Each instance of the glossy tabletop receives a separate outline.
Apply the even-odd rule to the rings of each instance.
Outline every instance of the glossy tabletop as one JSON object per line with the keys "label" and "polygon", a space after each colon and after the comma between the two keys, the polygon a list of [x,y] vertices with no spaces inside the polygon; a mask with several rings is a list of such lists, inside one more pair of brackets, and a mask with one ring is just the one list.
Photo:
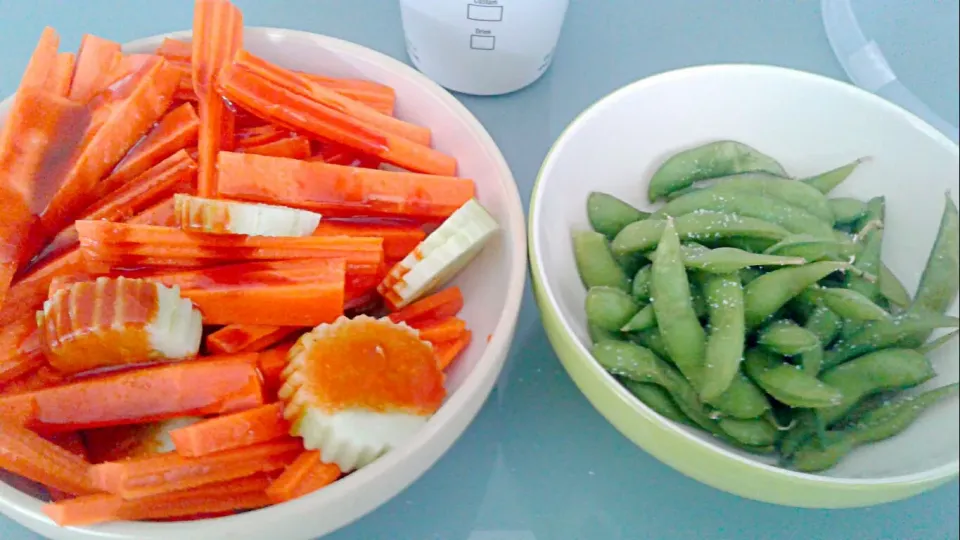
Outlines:
{"label": "glossy tabletop", "polygon": [[[832,511],[799,510],[753,502],[714,490],[683,476],[645,454],[607,424],[572,384],[549,347],[528,289],[510,359],[495,390],[475,421],[449,452],[418,481],[380,509],[328,537],[332,540],[587,540],[650,539],[946,540],[959,538],[957,481],[914,499],[867,509]],[[515,94],[492,98],[459,96],[491,133],[508,159],[526,203],[538,168],[551,143],[577,113],[602,96],[631,81],[674,68],[709,63],[759,63],[779,65],[846,79],[827,42],[816,0],[572,0],[553,66],[539,82]],[[191,27],[191,0],[0,0],[0,96],[12,93],[43,25],[52,25],[62,34],[65,49],[75,49],[84,31],[121,42]],[[236,0],[248,25],[294,28],[348,39],[407,62],[396,0]],[[0,540],[32,540],[39,537],[0,516]],[[957,87],[925,87],[925,92],[957,103]],[[958,69],[940,66],[935,48],[929,49],[924,69]]]}

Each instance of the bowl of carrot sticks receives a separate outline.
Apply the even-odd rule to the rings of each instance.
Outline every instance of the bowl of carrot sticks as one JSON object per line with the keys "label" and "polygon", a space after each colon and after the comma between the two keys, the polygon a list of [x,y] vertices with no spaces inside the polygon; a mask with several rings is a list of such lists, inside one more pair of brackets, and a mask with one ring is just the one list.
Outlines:
{"label": "bowl of carrot sticks", "polygon": [[298,31],[244,27],[243,15],[227,0],[198,0],[192,30],[121,44],[86,34],[78,51],[61,51],[55,29],[44,30],[15,95],[0,103],[0,206],[0,402],[0,511],[39,533],[55,539],[247,538],[310,539],[329,533],[373,510],[419,477],[448,449],[479,411],[503,366],[519,311],[526,260],[522,205],[509,168],[492,139],[474,117],[447,92],[402,63],[352,43]]}

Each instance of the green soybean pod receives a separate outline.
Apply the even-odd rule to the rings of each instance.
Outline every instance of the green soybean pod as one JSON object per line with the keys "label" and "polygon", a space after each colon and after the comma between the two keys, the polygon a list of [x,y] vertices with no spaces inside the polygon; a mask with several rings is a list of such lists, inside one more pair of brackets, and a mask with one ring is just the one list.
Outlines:
{"label": "green soybean pod", "polygon": [[716,183],[710,188],[718,191],[747,192],[774,198],[787,202],[794,206],[799,207],[830,225],[834,225],[835,219],[831,206],[825,195],[815,188],[805,183],[765,173],[744,173],[717,179]]}
{"label": "green soybean pod", "polygon": [[650,286],[652,267],[648,264],[641,267],[636,273],[632,282],[632,295],[636,301],[644,303],[649,303],[650,299]]}
{"label": "green soybean pod", "polygon": [[656,326],[657,321],[652,303],[642,308],[621,327],[619,331],[626,332],[635,332],[647,330]]}
{"label": "green soybean pod", "polygon": [[621,378],[620,382],[627,390],[655,412],[660,415],[675,422],[693,427],[699,426],[687,417],[675,402],[667,390],[662,387],[652,383],[640,383],[629,379]]}
{"label": "green soybean pod", "polygon": [[857,167],[867,159],[865,158],[860,158],[851,162],[831,170],[809,177],[802,179],[801,181],[813,187],[825,195],[830,192],[838,186],[852,174]]}
{"label": "green soybean pod", "polygon": [[755,328],[772,316],[789,301],[804,290],[832,273],[848,267],[846,263],[830,261],[822,261],[801,266],[783,268],[767,273],[748,284],[745,288],[745,315],[748,328]]}
{"label": "green soybean pod", "polygon": [[692,185],[696,182],[713,178],[748,172],[760,171],[786,177],[787,175],[782,166],[774,159],[743,143],[730,140],[722,140],[708,143],[676,153],[664,161],[655,172],[650,180],[648,188],[648,196],[651,202]]}
{"label": "green soybean pod", "polygon": [[759,349],[751,349],[746,352],[744,366],[746,373],[766,392],[778,401],[792,407],[811,408],[821,408],[833,406],[842,402],[843,395],[839,389],[821,381],[815,377],[781,361],[776,357]]}
{"label": "green soybean pod", "polygon": [[[703,283],[703,293],[706,303],[710,330],[706,341],[705,358],[700,395],[701,399],[708,402],[715,399],[728,390],[739,369],[743,354],[745,335],[743,289],[738,275],[733,274],[707,276]],[[768,443],[745,443],[759,445]]]}
{"label": "green soybean pod", "polygon": [[645,348],[630,342],[620,341],[602,341],[592,346],[592,355],[602,367],[612,375],[624,377],[637,382],[657,384],[663,386],[665,379],[664,370],[669,367],[653,353]]}
{"label": "green soybean pod", "polygon": [[841,252],[844,248],[844,242],[834,237],[830,238],[824,238],[806,234],[793,234],[776,243],[764,250],[764,254],[802,258],[807,261],[812,262],[823,260],[837,260],[841,258]]}
{"label": "green soybean pod", "polygon": [[591,231],[574,231],[572,235],[574,255],[578,271],[582,281],[587,288],[598,286],[604,286],[613,287],[625,291],[630,291],[630,280],[618,263],[611,252],[607,239],[602,234]]}
{"label": "green soybean pod", "polygon": [[[675,219],[676,232],[685,240],[719,242],[732,237],[747,237],[777,241],[789,235],[789,231],[777,225],[758,219],[722,213],[704,211],[684,215]],[[627,225],[616,237],[610,245],[614,252],[621,253],[646,252],[655,249],[662,235],[665,224],[664,220],[647,219]]]}
{"label": "green soybean pod", "polygon": [[[882,264],[881,252],[883,239],[882,225],[885,213],[885,199],[881,197],[875,197],[867,202],[867,210],[860,223],[856,224],[858,228],[857,239],[862,238],[862,249],[854,258],[853,267],[858,272],[848,272],[844,277],[844,286],[858,292],[873,302],[877,302],[881,298],[880,291],[876,278],[880,271]],[[873,280],[867,277],[873,275]]]}
{"label": "green soybean pod", "polygon": [[602,341],[616,341],[624,339],[623,334],[619,332],[607,330],[593,323],[588,322],[588,334],[592,343],[596,344]]}
{"label": "green soybean pod", "polygon": [[795,356],[821,347],[820,342],[816,335],[790,320],[777,320],[767,325],[757,333],[757,344],[774,353],[785,356]]}
{"label": "green soybean pod", "polygon": [[641,211],[618,198],[606,193],[598,192],[591,192],[587,199],[587,209],[588,219],[594,231],[604,235],[610,239],[614,238],[626,225],[647,218],[649,214]]}
{"label": "green soybean pod", "polygon": [[739,273],[742,284],[745,286],[759,277],[763,275],[763,271],[757,268],[750,267],[740,270]]}
{"label": "green soybean pod", "polygon": [[916,314],[908,312],[887,319],[866,323],[853,335],[848,338],[839,340],[826,352],[822,368],[826,370],[852,359],[878,350],[901,345],[903,341],[920,333],[928,335],[934,330],[942,328],[960,328],[960,318],[938,314]]}
{"label": "green soybean pod", "polygon": [[901,390],[922,384],[936,375],[931,363],[923,354],[911,349],[886,349],[862,356],[823,372],[820,377],[824,383],[840,389],[842,396],[841,400],[832,406],[818,411],[826,424],[831,425],[848,413],[861,399],[884,391]]}
{"label": "green soybean pod", "polygon": [[763,418],[745,419],[722,418],[718,420],[719,428],[727,435],[743,445],[754,447],[770,446],[776,443],[779,437],[779,433],[775,426]]}
{"label": "green soybean pod", "polygon": [[726,247],[721,247],[713,249],[693,250],[683,249],[685,267],[695,270],[717,274],[730,274],[751,266],[795,266],[805,264],[806,260],[799,257],[787,257],[752,253],[741,249]]}
{"label": "green soybean pod", "polygon": [[658,328],[653,327],[647,330],[635,332],[628,334],[628,339],[642,346],[651,350],[661,358],[665,360],[669,360],[669,353],[663,340]]}
{"label": "green soybean pod", "polygon": [[816,347],[800,354],[800,364],[804,373],[808,374],[815,377],[819,374],[824,358],[824,350],[819,341]]}
{"label": "green soybean pod", "polygon": [[843,322],[841,318],[827,307],[823,306],[816,306],[804,324],[804,328],[814,334],[824,348],[829,347],[839,335],[843,326]]}
{"label": "green soybean pod", "polygon": [[829,206],[833,213],[836,225],[848,225],[855,222],[863,216],[867,211],[867,204],[858,199],[850,197],[829,198]]}
{"label": "green soybean pod", "polygon": [[892,317],[887,311],[856,290],[836,288],[817,288],[817,294],[825,306],[844,319],[860,322],[883,320]]}
{"label": "green soybean pod", "polygon": [[881,263],[878,279],[878,285],[880,290],[880,294],[885,298],[893,305],[903,309],[908,308],[912,301],[910,294],[896,275],[885,265]]}
{"label": "green soybean pod", "polygon": [[771,409],[771,404],[762,390],[739,370],[732,380],[728,389],[717,397],[706,402],[724,415],[732,418],[745,419],[757,418]]}
{"label": "green soybean pod", "polygon": [[601,286],[589,288],[586,296],[585,305],[586,316],[588,323],[593,324],[602,329],[613,332],[618,331],[635,315],[640,308],[630,295],[617,288]]}

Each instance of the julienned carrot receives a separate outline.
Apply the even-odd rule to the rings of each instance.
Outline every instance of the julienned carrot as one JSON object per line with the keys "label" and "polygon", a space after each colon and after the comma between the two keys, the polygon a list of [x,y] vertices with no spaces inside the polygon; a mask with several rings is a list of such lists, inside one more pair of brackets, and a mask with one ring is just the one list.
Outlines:
{"label": "julienned carrot", "polygon": [[106,87],[106,78],[121,55],[121,48],[118,43],[89,34],[85,34],[82,38],[76,61],[76,67],[73,75],[73,79],[68,96],[72,100],[85,103]]}
{"label": "julienned carrot", "polygon": [[185,103],[166,113],[150,131],[123,159],[114,169],[110,175],[97,185],[97,197],[103,196],[132,180],[180,150],[187,148],[196,144],[199,125],[199,119],[192,105]]}
{"label": "julienned carrot", "polygon": [[265,391],[270,392],[275,392],[279,389],[283,382],[281,375],[288,362],[288,353],[294,343],[291,341],[261,352],[258,359],[258,368],[263,378],[263,383]]}
{"label": "julienned carrot", "polygon": [[459,287],[453,286],[440,291],[415,302],[389,315],[390,320],[398,323],[403,322],[414,323],[418,321],[443,319],[457,315],[462,308],[464,300]]}
{"label": "julienned carrot", "polygon": [[313,100],[317,103],[343,113],[373,127],[422,145],[430,145],[431,134],[429,129],[406,122],[384,114],[361,103],[347,97],[296,73],[269,62],[244,50],[239,50],[233,61],[235,66],[255,74],[285,90],[292,92]]}
{"label": "julienned carrot", "polygon": [[333,90],[345,96],[360,102],[385,114],[392,115],[396,98],[396,93],[392,87],[366,80],[334,78],[308,73],[298,72],[310,80]]}
{"label": "julienned carrot", "polygon": [[5,326],[0,331],[0,386],[31,372],[39,368],[46,363],[41,344],[35,316],[31,314],[27,314],[21,319]]}
{"label": "julienned carrot", "polygon": [[309,157],[311,152],[310,141],[306,138],[294,136],[292,137],[242,149],[242,153],[293,159],[305,159]]}
{"label": "julienned carrot", "polygon": [[359,215],[416,217],[423,218],[446,218],[474,196],[475,186],[472,180],[419,174],[347,167],[318,162],[311,162],[228,152],[221,152],[218,161],[220,176],[220,193],[226,197],[315,210],[326,216],[342,216],[353,217]]}
{"label": "julienned carrot", "polygon": [[411,326],[418,330],[421,339],[429,341],[435,345],[456,340],[463,334],[466,329],[466,323],[461,319],[454,317],[449,317],[438,320],[426,320],[420,319],[412,323]]}
{"label": "julienned carrot", "polygon": [[280,470],[292,461],[303,449],[302,440],[287,438],[193,458],[184,457],[175,453],[100,464],[90,467],[90,477],[97,488],[127,499],[131,499],[173,492],[250,476],[259,473]]}
{"label": "julienned carrot", "polygon": [[62,52],[57,55],[56,61],[52,69],[45,85],[47,90],[61,97],[67,97],[71,87],[71,83],[74,75],[74,69],[76,60],[76,56],[71,52]]}
{"label": "julienned carrot", "polygon": [[301,453],[284,471],[281,475],[274,480],[266,490],[267,496],[275,503],[282,503],[316,491],[336,481],[342,473],[339,467],[335,464],[322,462],[320,452],[316,450],[311,450]]}
{"label": "julienned carrot", "polygon": [[81,149],[75,157],[70,159],[62,176],[63,180],[57,191],[41,216],[42,230],[51,236],[64,228],[85,208],[96,200],[97,193],[93,186],[118,163],[169,107],[177,82],[176,74],[162,58],[156,57],[157,61],[145,63],[144,67],[128,77],[116,83],[93,99],[93,103],[102,98],[107,101],[98,109],[110,111],[100,114],[104,119],[91,125]]}
{"label": "julienned carrot", "polygon": [[283,403],[276,402],[249,410],[213,418],[188,426],[169,431],[178,454],[185,457],[198,457],[266,442],[286,437],[290,429],[289,423],[283,418]]}
{"label": "julienned carrot", "polygon": [[206,337],[206,348],[209,353],[218,354],[228,354],[246,352],[259,352],[280,342],[303,330],[299,327],[287,327],[267,325],[251,325],[231,324],[217,330]]}
{"label": "julienned carrot", "polygon": [[472,332],[466,329],[456,340],[435,344],[434,352],[440,369],[446,369],[469,344],[472,338]]}
{"label": "julienned carrot", "polygon": [[143,423],[177,417],[227,413],[262,405],[263,399],[258,373],[246,354],[125,371],[82,379],[52,388],[0,398],[0,411],[10,420],[23,422],[40,433],[55,433],[115,425]]}
{"label": "julienned carrot", "polygon": [[28,430],[0,417],[0,468],[50,487],[76,495],[93,494],[96,490],[89,476],[89,464],[83,458],[72,453]]}
{"label": "julienned carrot", "polygon": [[[216,156],[225,142],[228,150],[232,144],[234,120],[232,111],[226,107],[215,85],[221,71],[242,47],[242,13],[227,0],[196,0],[194,9],[192,53],[192,76],[194,90],[197,96],[201,125],[198,144],[200,169],[198,180],[198,193],[205,197],[216,196]],[[228,135],[224,141],[224,130]]]}
{"label": "julienned carrot", "polygon": [[426,234],[420,227],[413,225],[388,225],[331,220],[322,220],[315,230],[314,235],[319,236],[347,236],[378,237],[383,238],[384,258],[391,260],[404,258],[425,238]]}
{"label": "julienned carrot", "polygon": [[424,173],[450,176],[456,173],[457,159],[429,147],[412,141],[325,105],[314,99],[289,90],[237,65],[231,65],[221,72],[220,86],[227,98],[238,105],[279,125],[293,129],[303,134],[339,143],[366,154],[371,154],[405,169]]}
{"label": "julienned carrot", "polygon": [[345,259],[351,272],[377,272],[383,260],[382,239],[373,237],[358,238],[344,237],[272,237],[190,232],[176,228],[82,220],[75,223],[86,262],[105,263],[120,266],[173,266],[193,267],[244,261],[289,259]]}

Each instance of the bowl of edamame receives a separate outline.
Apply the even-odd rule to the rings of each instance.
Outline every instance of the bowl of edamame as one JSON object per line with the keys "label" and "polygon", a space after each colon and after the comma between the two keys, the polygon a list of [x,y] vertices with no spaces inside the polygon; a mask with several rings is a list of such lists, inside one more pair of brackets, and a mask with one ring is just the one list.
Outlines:
{"label": "bowl of edamame", "polygon": [[910,497],[957,477],[960,418],[958,391],[957,293],[960,282],[960,221],[958,217],[958,147],[923,121],[876,96],[832,79],[776,67],[727,65],[690,68],[654,76],[619,89],[588,108],[568,126],[547,155],[532,193],[528,231],[534,289],[548,338],[572,379],[598,411],[630,440],[671,467],[706,484],[745,497],[783,505],[829,508],[864,506]]}

